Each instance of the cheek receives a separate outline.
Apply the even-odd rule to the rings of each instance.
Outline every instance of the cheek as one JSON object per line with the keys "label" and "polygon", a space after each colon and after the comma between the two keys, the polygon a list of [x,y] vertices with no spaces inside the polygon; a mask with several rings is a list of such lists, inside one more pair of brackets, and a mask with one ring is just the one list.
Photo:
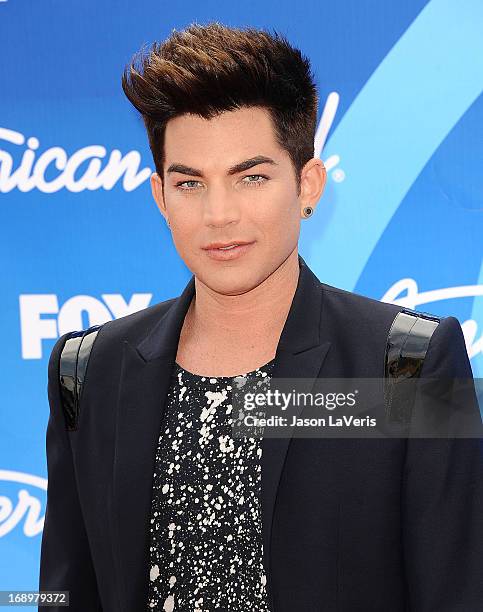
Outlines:
{"label": "cheek", "polygon": [[170,217],[173,236],[180,240],[184,239],[188,240],[199,231],[200,224],[201,220],[196,215],[191,213],[185,209],[186,210],[173,212]]}
{"label": "cheek", "polygon": [[185,254],[193,244],[193,227],[191,223],[190,224],[186,218],[173,216],[171,218],[171,233],[172,239],[177,251],[181,255]]}
{"label": "cheek", "polygon": [[275,238],[284,240],[290,238],[298,232],[299,225],[300,211],[298,202],[287,198],[286,192],[277,199],[270,198],[270,201],[259,202],[252,210],[256,210],[256,213],[251,215],[253,222],[267,235],[271,235]]}
{"label": "cheek", "polygon": [[204,238],[203,225],[202,219],[200,215],[191,213],[185,209],[176,214],[172,215],[173,221],[171,230],[173,243],[177,252],[186,265],[193,273],[199,269],[199,262],[203,255],[201,248],[201,243]]}

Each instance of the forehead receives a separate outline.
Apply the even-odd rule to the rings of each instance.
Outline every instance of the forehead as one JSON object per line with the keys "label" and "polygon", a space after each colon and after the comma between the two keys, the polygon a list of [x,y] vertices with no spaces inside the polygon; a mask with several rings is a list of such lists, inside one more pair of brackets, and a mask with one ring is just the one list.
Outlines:
{"label": "forehead", "polygon": [[210,159],[218,156],[225,161],[246,153],[269,154],[281,149],[276,142],[272,120],[268,110],[261,107],[249,107],[224,112],[208,120],[194,114],[185,114],[167,121],[165,135],[165,154],[166,160],[184,161],[187,154],[198,159]]}

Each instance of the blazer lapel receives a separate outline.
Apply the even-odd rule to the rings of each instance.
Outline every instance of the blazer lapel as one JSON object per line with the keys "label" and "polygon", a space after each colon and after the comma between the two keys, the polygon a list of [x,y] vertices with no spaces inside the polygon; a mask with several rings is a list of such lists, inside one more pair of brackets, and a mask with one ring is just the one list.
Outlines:
{"label": "blazer lapel", "polygon": [[[139,608],[147,600],[149,570],[148,565],[152,484],[157,444],[181,330],[185,316],[195,292],[194,276],[192,276],[184,291],[142,341],[136,347],[124,340],[122,367],[118,400],[113,485],[113,511],[116,569],[119,576],[121,606],[126,611]],[[311,379],[311,384],[303,386],[305,391],[310,391],[321,372],[322,365],[330,345],[321,335],[321,322],[323,290],[319,281],[299,254],[300,275],[294,298],[278,344],[272,378],[299,378]],[[278,485],[291,437],[289,430],[286,438],[263,438],[262,443],[262,523],[264,552],[263,558],[267,576],[267,586],[270,598],[270,544],[272,520]]]}
{"label": "blazer lapel", "polygon": [[[319,281],[299,254],[300,273],[298,283],[287,319],[281,334],[275,357],[275,362],[271,375],[273,379],[294,378],[304,378],[303,391],[309,393],[313,388],[316,378],[321,375],[323,364],[331,343],[323,337],[321,329],[323,302],[323,289]],[[263,560],[267,578],[267,591],[273,611],[274,607],[271,585],[271,530],[277,491],[286,456],[294,428],[286,427],[286,438],[262,438],[262,464],[261,493],[263,545]],[[291,414],[299,415],[303,408],[302,404],[297,409],[291,406]]]}
{"label": "blazer lapel", "polygon": [[115,555],[118,566],[121,605],[126,612],[139,609],[147,602],[149,569],[148,564],[152,483],[158,438],[182,325],[191,300],[195,293],[193,276],[181,295],[139,345],[133,346],[128,341],[124,342],[122,366],[118,402],[113,487],[113,514],[117,551]]}

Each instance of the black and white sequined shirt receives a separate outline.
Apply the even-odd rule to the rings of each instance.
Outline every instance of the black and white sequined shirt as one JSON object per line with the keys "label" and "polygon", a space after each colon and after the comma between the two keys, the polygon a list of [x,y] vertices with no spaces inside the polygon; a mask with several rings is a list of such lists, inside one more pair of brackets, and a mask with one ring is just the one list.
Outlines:
{"label": "black and white sequined shirt", "polygon": [[207,377],[191,373],[175,363],[157,448],[151,511],[148,611],[165,612],[244,612],[248,611],[269,612],[265,571],[262,563],[263,553],[260,494],[261,484],[261,437],[232,437],[232,401],[234,391],[246,384],[247,379],[261,387],[269,380],[275,359],[255,370],[232,377]]}

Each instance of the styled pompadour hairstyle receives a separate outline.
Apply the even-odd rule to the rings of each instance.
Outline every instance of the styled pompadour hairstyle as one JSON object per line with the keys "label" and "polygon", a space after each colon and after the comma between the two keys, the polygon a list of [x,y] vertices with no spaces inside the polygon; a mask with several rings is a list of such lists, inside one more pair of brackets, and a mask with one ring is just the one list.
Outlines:
{"label": "styled pompadour hairstyle", "polygon": [[268,109],[273,124],[275,137],[279,145],[288,152],[294,168],[298,194],[300,191],[300,172],[306,162],[314,156],[314,143],[317,119],[318,96],[309,60],[282,35],[248,27],[243,29],[224,26],[217,21],[204,25],[193,23],[181,32],[174,30],[164,42],[154,42],[146,51],[146,47],[135,53],[122,74],[122,87],[128,99],[141,114],[146,130],[156,170],[162,181],[165,158],[164,135],[167,121],[188,112],[209,119],[222,112],[247,107],[258,106]]}

